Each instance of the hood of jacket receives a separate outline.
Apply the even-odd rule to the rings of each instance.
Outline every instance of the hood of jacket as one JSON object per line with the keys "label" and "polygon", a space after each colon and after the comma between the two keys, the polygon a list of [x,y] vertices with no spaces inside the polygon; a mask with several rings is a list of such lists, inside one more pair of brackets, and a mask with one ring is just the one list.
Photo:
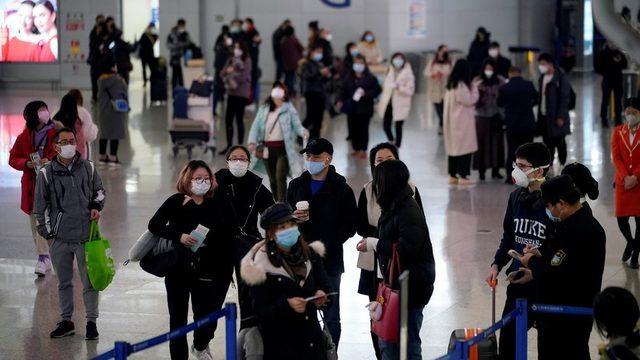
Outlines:
{"label": "hood of jacket", "polygon": [[[241,277],[248,285],[253,286],[259,285],[265,282],[268,274],[283,276],[291,278],[284,268],[274,266],[269,259],[267,252],[266,239],[255,244],[251,250],[247,253],[241,261],[240,270]],[[326,249],[323,243],[319,241],[314,241],[308,245],[313,251],[321,257],[324,257]],[[310,260],[307,260],[307,276],[311,269],[310,264]]]}

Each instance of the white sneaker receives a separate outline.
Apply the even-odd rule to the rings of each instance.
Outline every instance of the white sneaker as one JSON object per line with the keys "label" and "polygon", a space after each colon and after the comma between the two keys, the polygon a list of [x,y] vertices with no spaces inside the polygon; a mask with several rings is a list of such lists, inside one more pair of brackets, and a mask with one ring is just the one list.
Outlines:
{"label": "white sneaker", "polygon": [[45,276],[47,269],[46,262],[39,259],[35,267],[35,273],[38,277],[42,277]]}
{"label": "white sneaker", "polygon": [[210,352],[209,346],[204,350],[203,351],[199,351],[195,349],[192,344],[191,348],[191,352],[196,359],[199,360],[213,360],[213,358]]}

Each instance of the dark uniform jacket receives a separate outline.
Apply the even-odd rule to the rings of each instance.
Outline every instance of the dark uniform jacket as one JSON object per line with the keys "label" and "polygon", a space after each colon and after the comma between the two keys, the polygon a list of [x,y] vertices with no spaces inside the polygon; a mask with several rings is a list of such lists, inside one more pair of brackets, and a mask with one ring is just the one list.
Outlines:
{"label": "dark uniform jacket", "polygon": [[507,133],[512,134],[528,134],[535,135],[536,127],[536,123],[533,108],[538,102],[538,94],[532,82],[525,79],[519,76],[511,78],[508,83],[500,87],[497,102],[498,106],[505,108],[505,121]]}

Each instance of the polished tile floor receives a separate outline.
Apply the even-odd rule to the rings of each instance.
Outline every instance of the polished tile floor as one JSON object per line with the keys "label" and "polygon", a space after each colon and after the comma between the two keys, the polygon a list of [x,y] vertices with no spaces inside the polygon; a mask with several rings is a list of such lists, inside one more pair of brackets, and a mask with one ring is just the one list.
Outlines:
{"label": "polished tile floor", "polygon": [[[162,280],[143,272],[137,264],[119,265],[115,281],[101,294],[99,328],[101,338],[99,342],[84,342],[84,311],[81,301],[80,282],[76,281],[76,313],[74,317],[79,335],[59,340],[50,340],[48,334],[58,319],[55,274],[37,280],[33,274],[34,248],[28,227],[28,218],[19,210],[20,190],[20,174],[7,165],[9,149],[24,125],[21,116],[24,105],[31,99],[41,98],[55,108],[62,93],[48,91],[0,90],[0,248],[0,359],[85,359],[110,349],[116,339],[137,342],[168,330],[168,317]],[[514,188],[493,180],[466,188],[448,186],[443,145],[424,94],[415,96],[413,113],[407,123],[401,157],[407,163],[422,194],[437,265],[437,279],[433,298],[426,308],[422,333],[424,356],[427,360],[445,353],[451,330],[458,327],[482,327],[490,324],[490,293],[483,281],[501,235],[501,226],[508,193]],[[104,235],[111,240],[114,256],[120,262],[126,259],[128,249],[145,229],[149,218],[173,189],[176,174],[186,161],[185,153],[173,157],[167,130],[167,109],[163,106],[152,106],[139,82],[133,82],[130,95],[132,110],[129,122],[129,137],[121,146],[121,159],[125,165],[119,169],[100,168],[108,197],[101,223]],[[640,296],[640,281],[637,271],[631,271],[618,261],[624,245],[613,216],[612,174],[608,146],[610,130],[601,130],[597,116],[600,96],[598,79],[590,75],[575,78],[574,85],[579,99],[573,123],[573,135],[569,137],[569,158],[587,163],[601,184],[601,197],[591,203],[597,217],[607,231],[607,256],[604,285],[622,285]],[[355,237],[345,244],[345,271],[341,292],[343,334],[339,354],[346,359],[372,359],[365,298],[356,293],[359,271],[356,267]],[[345,174],[357,194],[370,176],[367,162],[350,158],[345,136],[345,119],[341,117],[326,122],[324,133],[335,145],[334,163],[340,173]],[[169,359],[167,344],[133,356],[142,359]],[[221,325],[212,346],[218,360],[224,357],[224,329]],[[378,120],[371,125],[371,144],[385,140],[381,124]],[[210,161],[216,168],[224,165],[222,158],[195,151],[194,156]],[[500,283],[498,290],[499,313],[505,297],[505,285]],[[535,332],[531,330],[529,354],[535,358]],[[601,341],[595,333],[592,337],[593,352]],[[232,289],[227,299],[233,302],[235,295]]]}

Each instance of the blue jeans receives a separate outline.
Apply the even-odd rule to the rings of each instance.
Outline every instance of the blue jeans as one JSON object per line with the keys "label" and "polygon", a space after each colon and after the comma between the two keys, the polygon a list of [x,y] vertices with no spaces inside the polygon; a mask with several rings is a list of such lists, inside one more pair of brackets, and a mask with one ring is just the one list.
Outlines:
{"label": "blue jeans", "polygon": [[[414,309],[410,309],[408,315],[408,350],[407,359],[412,360],[422,360],[422,354],[420,332],[423,320],[423,313],[424,307]],[[400,358],[400,348],[399,344],[388,343],[380,339],[379,342],[383,360],[396,360]]]}
{"label": "blue jeans", "polygon": [[[331,334],[332,339],[337,349],[341,334],[340,311],[340,307],[339,298],[340,294],[333,296],[328,297],[331,301],[328,306],[324,311],[324,316],[326,324],[328,327]],[[342,274],[336,275],[328,275],[329,283],[331,287],[331,291],[340,291],[341,278]]]}

